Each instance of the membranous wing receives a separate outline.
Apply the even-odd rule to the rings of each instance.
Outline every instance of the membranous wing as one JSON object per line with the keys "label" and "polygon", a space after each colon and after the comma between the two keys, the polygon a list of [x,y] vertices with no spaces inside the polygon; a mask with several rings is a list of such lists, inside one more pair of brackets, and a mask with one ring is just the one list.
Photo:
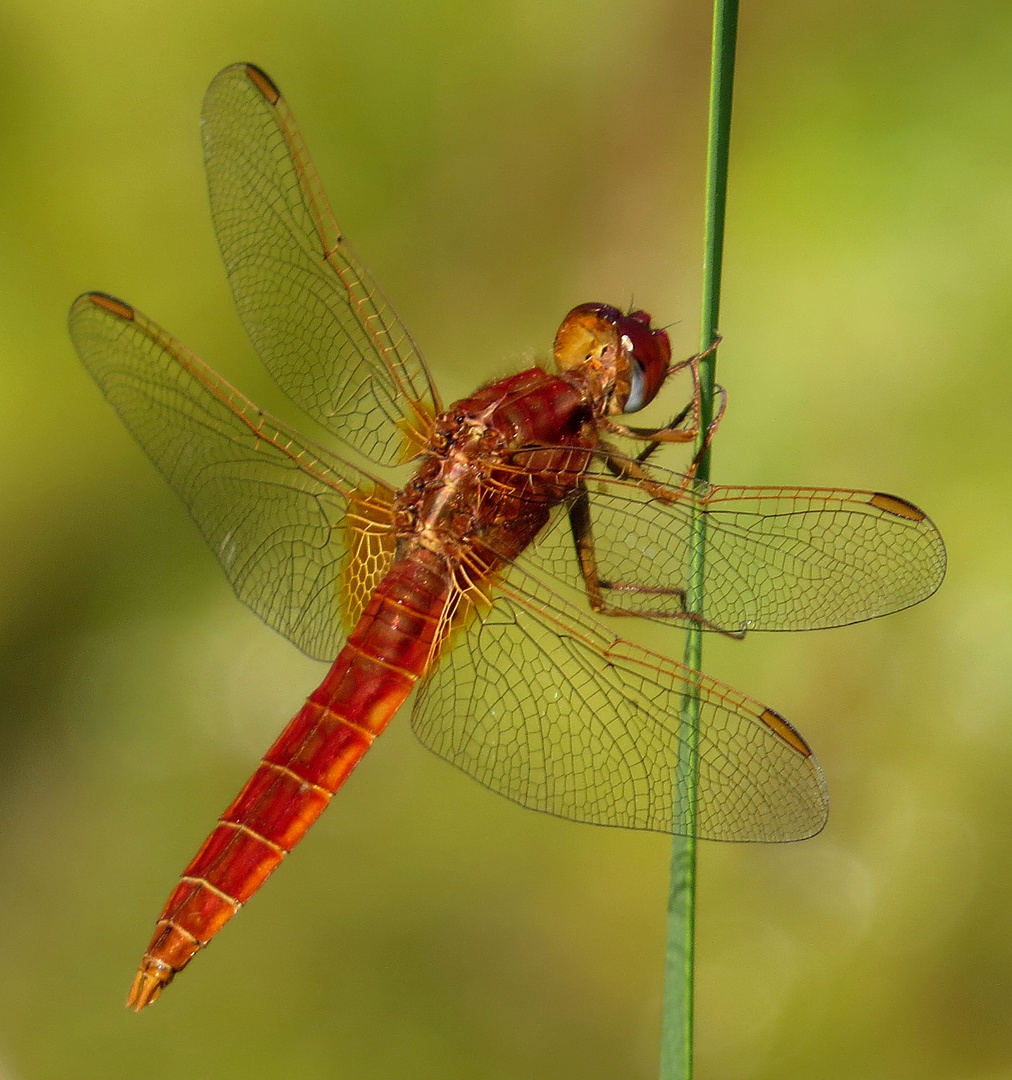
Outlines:
{"label": "membranous wing", "polygon": [[233,65],[218,74],[209,87],[203,105],[202,132],[213,219],[238,312],[258,354],[278,385],[313,418],[372,461],[390,465],[410,459],[424,444],[439,406],[427,369],[410,335],[341,235],[289,107],[267,75],[251,65]]}
{"label": "membranous wing", "polygon": [[[732,632],[756,630],[809,630],[847,625],[898,611],[926,599],[940,586],[946,568],[945,548],[937,528],[920,509],[899,497],[877,492],[825,488],[688,486],[681,475],[650,467],[651,488],[597,471],[586,475],[591,540],[605,603],[640,616],[670,618],[682,610],[678,592],[688,584],[694,514],[705,521],[704,625]],[[562,523],[535,542],[521,558],[526,565],[574,584],[580,577],[570,532]]]}
{"label": "membranous wing", "polygon": [[[420,689],[411,723],[423,744],[491,789],[524,806],[581,822],[687,834],[718,840],[787,841],[811,836],[823,827],[829,806],[823,774],[802,737],[780,715],[713,679],[617,637],[534,578],[514,567],[496,587],[492,605],[464,597],[451,645]],[[682,720],[682,711],[692,694],[698,695],[698,723],[693,732]],[[699,773],[694,797],[690,778]]]}
{"label": "membranous wing", "polygon": [[125,424],[186,505],[242,602],[310,656],[329,661],[337,654],[345,629],[352,625],[393,558],[391,489],[307,440],[254,405],[170,335],[127,304],[102,294],[81,295],[70,310],[70,332],[81,359]]}

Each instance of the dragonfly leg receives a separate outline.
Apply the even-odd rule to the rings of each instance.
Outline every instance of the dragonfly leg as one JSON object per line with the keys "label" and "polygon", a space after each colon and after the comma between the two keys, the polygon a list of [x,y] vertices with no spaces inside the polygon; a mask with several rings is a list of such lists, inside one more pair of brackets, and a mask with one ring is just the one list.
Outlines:
{"label": "dragonfly leg", "polygon": [[[640,428],[620,424],[608,418],[601,421],[601,426],[610,433],[622,435],[634,439],[647,441],[649,445],[638,455],[637,460],[642,464],[663,444],[693,442],[698,438],[701,424],[702,396],[698,362],[714,352],[722,340],[718,338],[708,349],[681,362],[670,369],[668,377],[687,367],[690,371],[693,383],[692,399],[668,424],[658,428]],[[691,462],[686,474],[690,479],[694,476],[700,461],[708,448],[725,412],[727,400],[726,389],[716,385],[715,391],[719,399],[718,407],[708,426],[704,442]],[[691,426],[685,424],[691,412],[692,418]]]}
{"label": "dragonfly leg", "polygon": [[[649,586],[609,581],[601,578],[598,571],[593,535],[589,496],[586,487],[581,485],[568,508],[569,518],[579,565],[590,605],[593,611],[602,615],[644,617],[677,620],[695,624],[703,629],[718,632],[735,639],[742,639],[745,635],[744,630],[730,631],[711,622],[700,615],[686,609],[687,594],[684,588],[676,586]],[[671,597],[677,606],[649,611],[615,604],[605,599],[606,595],[617,593]]]}
{"label": "dragonfly leg", "polygon": [[598,447],[604,456],[604,464],[613,475],[620,479],[633,481],[653,498],[665,503],[672,503],[677,501],[689,486],[695,474],[696,464],[683,476],[677,488],[658,482],[643,464],[648,455],[643,454],[633,459],[608,442],[601,440]]}
{"label": "dragonfly leg", "polygon": [[[641,464],[646,462],[664,442],[695,440],[698,434],[698,420],[695,428],[682,430],[691,436],[691,440],[681,438],[673,440],[665,437],[664,433],[673,428],[683,420],[693,406],[691,402],[666,428],[658,429],[652,437],[648,435],[635,436],[649,439],[649,443],[635,459]],[[727,392],[722,386],[716,385],[714,389],[720,401],[716,414],[709,424],[704,442],[690,464],[687,474],[690,478],[695,475],[699,463],[709,446],[726,410]]]}
{"label": "dragonfly leg", "polygon": [[[698,415],[695,427],[690,429],[679,427],[691,410],[695,413],[699,403],[696,397],[666,427],[658,429],[645,429],[629,428],[605,419],[600,425],[610,432],[624,435],[636,439],[647,440],[649,444],[633,459],[603,441],[599,444],[606,454],[605,463],[613,475],[638,482],[652,497],[664,502],[675,502],[694,479],[700,463],[709,446],[725,412],[727,401],[726,390],[720,386],[715,386],[719,401],[715,415],[709,424],[704,442],[691,461],[677,488],[657,484],[643,466],[663,443],[693,441],[698,433]],[[692,363],[697,358],[692,358],[684,364]]]}

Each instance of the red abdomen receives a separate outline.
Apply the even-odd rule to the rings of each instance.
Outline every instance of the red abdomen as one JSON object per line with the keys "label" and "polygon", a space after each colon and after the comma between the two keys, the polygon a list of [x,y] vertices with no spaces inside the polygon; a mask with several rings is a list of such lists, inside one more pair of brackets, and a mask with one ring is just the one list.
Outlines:
{"label": "red abdomen", "polygon": [[184,872],[179,884],[166,904],[131,989],[128,1004],[138,1010],[153,1001],[172,978],[249,899],[305,833],[406,698],[434,658],[441,615],[453,584],[445,561],[430,551],[417,549],[394,565],[377,589],[326,678],[285,729]]}

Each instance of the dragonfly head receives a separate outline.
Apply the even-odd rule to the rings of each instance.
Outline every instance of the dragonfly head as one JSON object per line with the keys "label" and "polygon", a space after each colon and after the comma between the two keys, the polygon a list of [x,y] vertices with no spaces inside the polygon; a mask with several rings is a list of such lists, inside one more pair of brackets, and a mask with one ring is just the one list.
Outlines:
{"label": "dragonfly head", "polygon": [[650,315],[642,310],[626,314],[613,306],[597,303],[584,303],[572,309],[562,322],[554,342],[555,361],[560,371],[579,373],[607,398],[606,411],[611,414],[636,412],[650,402],[658,392],[669,370],[671,349],[667,333],[662,329],[652,329]]}

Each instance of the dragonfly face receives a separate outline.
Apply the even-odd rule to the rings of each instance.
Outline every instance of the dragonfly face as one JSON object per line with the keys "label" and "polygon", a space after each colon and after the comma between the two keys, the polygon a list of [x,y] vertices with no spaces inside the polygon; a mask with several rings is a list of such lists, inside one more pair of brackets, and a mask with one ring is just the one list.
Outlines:
{"label": "dragonfly face", "polygon": [[[538,367],[484,387],[446,414],[420,350],[338,228],[287,103],[268,76],[250,65],[234,65],[217,75],[205,97],[202,128],[212,214],[237,308],[260,358],[290,400],[356,453],[380,468],[419,459],[415,480],[401,490],[265,413],[164,330],[127,303],[97,292],[79,296],[70,313],[71,336],[89,372],[188,508],[241,601],[310,656],[333,662],[330,673],[270,749],[193,860],[165,906],[131,992],[130,1005],[145,1007],[250,897],[302,836],[417,684],[411,724],[426,747],[520,805],[580,821],[729,840],[784,841],[809,837],[824,827],[828,805],[823,775],[803,738],[774,710],[680,663],[619,638],[587,611],[730,631],[819,629],[872,618],[918,603],[939,587],[946,563],[940,535],[925,514],[906,500],[874,491],[704,486],[647,462],[651,445],[694,438],[681,419],[698,412],[698,394],[670,426],[652,431],[623,427],[610,418],[651,402],[673,368],[668,336],[643,312],[585,303],[570,311],[555,337],[556,376]],[[706,574],[701,612],[684,609],[689,542],[700,514],[706,517]],[[679,716],[688,698],[697,706],[698,730],[687,750]],[[677,781],[688,752],[699,778],[690,800]],[[568,515],[570,529],[547,527]]]}
{"label": "dragonfly face", "polygon": [[554,346],[555,361],[560,372],[579,373],[594,390],[602,414],[632,413],[640,410],[656,396],[669,372],[671,357],[670,341],[665,330],[652,328],[650,315],[642,310],[627,314],[612,306],[599,303],[586,303],[573,308],[563,321],[556,335]]}

